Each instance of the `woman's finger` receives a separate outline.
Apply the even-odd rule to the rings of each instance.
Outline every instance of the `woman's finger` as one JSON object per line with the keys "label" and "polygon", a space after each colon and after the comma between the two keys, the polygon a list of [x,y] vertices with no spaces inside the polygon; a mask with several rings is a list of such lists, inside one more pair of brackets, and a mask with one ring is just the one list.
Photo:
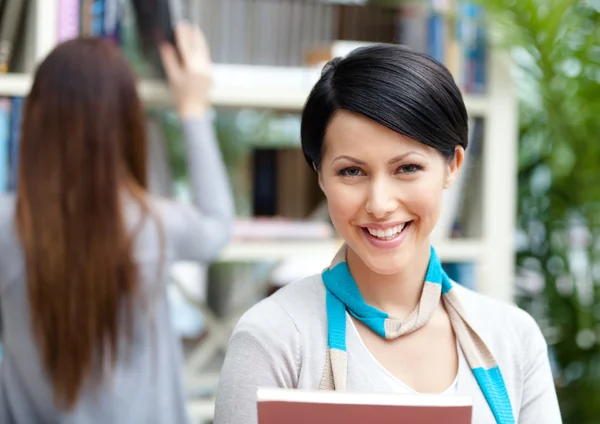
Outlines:
{"label": "woman's finger", "polygon": [[180,72],[180,65],[176,50],[172,45],[166,43],[161,45],[159,49],[163,65],[168,78],[171,81],[175,80],[178,76]]}
{"label": "woman's finger", "polygon": [[187,65],[194,52],[193,37],[193,32],[192,28],[188,22],[182,21],[177,24],[175,33],[177,46],[185,66]]}
{"label": "woman's finger", "polygon": [[194,46],[198,51],[204,54],[209,55],[209,47],[206,39],[203,33],[198,26],[194,25],[192,29]]}

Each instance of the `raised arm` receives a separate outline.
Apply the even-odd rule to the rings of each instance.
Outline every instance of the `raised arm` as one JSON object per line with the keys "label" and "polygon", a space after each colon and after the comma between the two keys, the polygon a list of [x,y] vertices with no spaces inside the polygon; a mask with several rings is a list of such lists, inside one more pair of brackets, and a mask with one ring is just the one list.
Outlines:
{"label": "raised arm", "polygon": [[192,204],[179,206],[182,219],[179,223],[175,223],[179,228],[179,235],[176,246],[178,257],[184,259],[210,260],[230,241],[233,222],[235,214],[230,186],[224,163],[215,136],[213,126],[207,115],[187,118],[183,121],[183,129],[186,147],[188,170],[191,188]]}
{"label": "raised arm", "polygon": [[231,189],[223,159],[215,135],[214,128],[208,116],[209,102],[208,94],[211,80],[211,63],[207,45],[199,29],[183,22],[176,29],[179,58],[173,46],[165,45],[161,48],[162,59],[182,122],[186,148],[188,170],[192,192],[192,204],[178,206],[177,214],[171,218],[170,226],[175,228],[175,248],[178,259],[187,259],[207,261],[213,259],[229,241],[235,213]]}

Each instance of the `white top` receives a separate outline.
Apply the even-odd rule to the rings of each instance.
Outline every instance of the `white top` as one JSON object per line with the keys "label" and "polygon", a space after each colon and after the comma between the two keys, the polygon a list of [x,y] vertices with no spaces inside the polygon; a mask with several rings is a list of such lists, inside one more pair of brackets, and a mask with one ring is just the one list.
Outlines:
{"label": "white top", "polygon": [[[354,322],[347,312],[347,322],[351,322],[350,326],[358,339],[361,346],[377,368],[381,371],[383,378],[388,382],[394,393],[403,394],[422,394],[415,390],[400,379],[395,376],[384,367],[372,354],[364,343]],[[444,395],[455,395],[457,390],[458,378],[459,372],[457,372],[454,380],[447,389],[437,394]],[[457,350],[459,357],[463,355],[459,345],[457,344]]]}

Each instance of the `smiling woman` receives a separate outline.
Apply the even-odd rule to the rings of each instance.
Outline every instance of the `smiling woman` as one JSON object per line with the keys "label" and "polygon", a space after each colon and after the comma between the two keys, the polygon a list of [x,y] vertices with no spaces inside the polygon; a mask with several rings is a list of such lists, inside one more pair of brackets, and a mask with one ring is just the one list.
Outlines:
{"label": "smiling woman", "polygon": [[304,108],[301,131],[302,147],[309,166],[318,174],[319,184],[327,199],[332,222],[345,243],[324,272],[289,285],[252,308],[241,319],[232,336],[221,375],[214,424],[256,424],[256,390],[258,386],[367,392],[458,394],[471,397],[473,404],[473,423],[561,423],[545,342],[537,324],[522,310],[460,287],[447,277],[429,237],[440,215],[443,191],[451,186],[460,172],[467,146],[468,118],[461,94],[448,70],[429,57],[398,46],[378,45],[357,49],[345,58],[336,58],[325,67]]}

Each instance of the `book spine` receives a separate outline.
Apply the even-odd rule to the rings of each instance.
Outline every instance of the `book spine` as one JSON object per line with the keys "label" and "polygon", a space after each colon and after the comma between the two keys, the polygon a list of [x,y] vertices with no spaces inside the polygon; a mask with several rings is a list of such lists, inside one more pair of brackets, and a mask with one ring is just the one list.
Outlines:
{"label": "book spine", "polygon": [[119,30],[118,37],[118,42],[123,52],[132,66],[138,77],[149,77],[151,73],[147,62],[142,54],[136,24],[135,14],[130,1],[121,4],[118,26]]}
{"label": "book spine", "polygon": [[79,21],[80,29],[80,34],[84,36],[90,36],[92,32],[92,20],[91,16],[92,16],[91,10],[94,0],[80,0],[80,23]]}
{"label": "book spine", "polygon": [[8,162],[9,154],[10,121],[11,105],[11,101],[7,98],[0,98],[0,194],[8,191],[9,160]]}
{"label": "book spine", "polygon": [[100,37],[105,35],[104,29],[105,27],[104,17],[105,15],[105,0],[95,0],[92,5],[91,14],[92,12],[92,22],[91,35],[94,36]]}
{"label": "book spine", "polygon": [[9,154],[9,191],[15,191],[17,186],[20,141],[22,117],[22,111],[24,102],[24,98],[20,97],[16,97],[12,99],[10,131]]}
{"label": "book spine", "polygon": [[80,7],[79,0],[59,0],[58,2],[57,41],[58,43],[77,37],[79,33]]}
{"label": "book spine", "polygon": [[446,46],[445,42],[446,32],[445,25],[446,27],[446,20],[444,15],[434,10],[429,17],[428,50],[429,55],[441,63],[445,63],[445,56]]}
{"label": "book spine", "polygon": [[467,93],[473,93],[475,90],[475,73],[476,43],[477,33],[476,16],[477,12],[474,4],[467,2],[461,2],[459,7],[461,23],[460,28],[460,35],[463,47],[463,56],[465,65],[464,70],[464,88]]}
{"label": "book spine", "polygon": [[422,4],[407,4],[400,7],[398,14],[398,42],[409,47],[417,52],[426,53],[428,50],[428,13],[426,5]]}
{"label": "book spine", "polygon": [[476,25],[475,46],[474,59],[475,63],[474,82],[474,92],[480,94],[485,91],[486,81],[486,73],[487,69],[486,65],[487,61],[487,40],[483,15],[483,10],[481,6],[476,5]]}
{"label": "book spine", "polygon": [[25,10],[25,0],[10,0],[5,6],[1,17],[0,18],[0,73],[8,73],[10,62],[12,56],[14,44],[16,40],[20,24],[22,21],[21,17]]}
{"label": "book spine", "polygon": [[120,13],[119,6],[119,0],[105,0],[104,11],[103,33],[105,37],[110,39],[116,42],[118,41],[118,35],[119,13]]}

